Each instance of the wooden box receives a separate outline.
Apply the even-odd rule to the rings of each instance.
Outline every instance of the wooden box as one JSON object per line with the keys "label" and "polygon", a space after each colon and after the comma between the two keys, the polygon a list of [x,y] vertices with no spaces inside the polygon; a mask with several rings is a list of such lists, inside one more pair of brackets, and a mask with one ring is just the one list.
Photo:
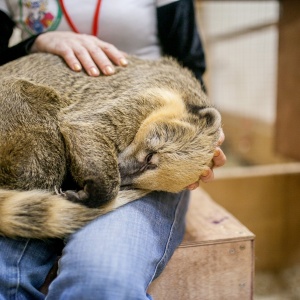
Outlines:
{"label": "wooden box", "polygon": [[149,288],[149,292],[155,300],[179,299],[190,300],[195,299],[208,300],[229,299],[233,300],[248,299],[252,299],[253,295],[254,259],[254,235],[234,217],[219,205],[217,205],[203,190],[199,189],[192,192],[191,201],[187,217],[187,226],[186,235],[184,241],[176,251],[161,276],[154,281]]}

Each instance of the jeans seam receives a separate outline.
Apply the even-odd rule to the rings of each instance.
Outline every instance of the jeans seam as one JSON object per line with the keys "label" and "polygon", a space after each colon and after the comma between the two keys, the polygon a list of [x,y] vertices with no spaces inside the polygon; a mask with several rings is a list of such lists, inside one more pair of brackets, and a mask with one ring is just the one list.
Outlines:
{"label": "jeans seam", "polygon": [[178,213],[179,209],[178,208],[180,204],[183,197],[184,193],[181,193],[181,194],[176,207],[174,216],[175,216],[171,226],[167,242],[166,243],[164,251],[161,258],[156,265],[152,276],[147,286],[146,290],[147,290],[154,279],[159,266],[166,256],[166,255],[168,251],[169,245],[171,241],[175,225],[176,222],[178,217]]}
{"label": "jeans seam", "polygon": [[15,290],[16,291],[15,295],[15,299],[17,299],[18,290],[20,286],[21,275],[20,266],[21,261],[24,256],[24,254],[28,246],[30,240],[28,239],[26,242],[26,243],[22,252],[18,261],[17,262],[17,284]]}

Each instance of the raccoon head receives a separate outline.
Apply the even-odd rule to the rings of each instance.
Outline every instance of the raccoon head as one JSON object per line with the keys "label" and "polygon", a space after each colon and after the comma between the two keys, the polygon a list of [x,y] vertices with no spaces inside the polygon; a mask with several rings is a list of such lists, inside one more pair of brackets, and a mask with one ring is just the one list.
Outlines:
{"label": "raccoon head", "polygon": [[[201,174],[211,162],[220,134],[221,120],[220,115],[216,109],[211,107],[202,107],[194,105],[187,107],[180,113],[168,119],[166,116],[156,118],[150,115],[150,122],[146,121],[141,126],[132,142],[119,156],[119,168],[121,176],[121,188],[127,188],[125,187],[172,192],[179,192],[189,185],[198,181]],[[161,112],[156,112],[161,116]]]}

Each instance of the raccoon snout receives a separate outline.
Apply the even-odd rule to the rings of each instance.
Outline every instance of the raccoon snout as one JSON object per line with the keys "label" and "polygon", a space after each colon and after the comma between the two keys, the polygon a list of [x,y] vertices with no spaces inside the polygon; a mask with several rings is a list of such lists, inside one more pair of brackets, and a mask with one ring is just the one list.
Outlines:
{"label": "raccoon snout", "polygon": [[121,180],[121,186],[124,185],[128,185],[132,184],[133,179],[138,175],[137,170],[138,172],[141,168],[142,167],[141,164],[135,161],[132,160],[128,161],[127,159],[126,163],[124,162],[119,162],[118,166],[120,174]]}
{"label": "raccoon snout", "polygon": [[124,164],[120,163],[118,164],[120,175],[121,173],[121,179],[123,175],[126,176],[130,175],[133,176],[135,175],[136,176],[146,171],[147,170],[152,170],[158,167],[157,166],[157,165],[150,162],[145,162],[141,163],[141,162],[136,161],[133,163]]}
{"label": "raccoon snout", "polygon": [[127,185],[131,185],[133,183],[134,179],[138,177],[148,170],[152,170],[157,168],[157,165],[153,164],[149,162],[147,163],[143,162],[143,163],[136,161],[127,164],[121,163],[119,163],[119,170],[121,178],[121,186]]}

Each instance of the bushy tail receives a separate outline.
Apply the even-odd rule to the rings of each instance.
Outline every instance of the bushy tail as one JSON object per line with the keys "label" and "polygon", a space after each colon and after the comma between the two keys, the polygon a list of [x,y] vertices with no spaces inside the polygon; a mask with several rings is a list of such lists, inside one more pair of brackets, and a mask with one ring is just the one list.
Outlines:
{"label": "bushy tail", "polygon": [[28,191],[0,190],[0,235],[13,238],[19,237],[44,239],[49,238],[62,238],[72,233],[97,217],[113,210],[125,204],[135,200],[147,194],[149,191],[137,190],[128,190],[120,191],[117,198],[101,208],[93,209],[69,201],[59,195],[51,194],[50,192],[37,190]]}

